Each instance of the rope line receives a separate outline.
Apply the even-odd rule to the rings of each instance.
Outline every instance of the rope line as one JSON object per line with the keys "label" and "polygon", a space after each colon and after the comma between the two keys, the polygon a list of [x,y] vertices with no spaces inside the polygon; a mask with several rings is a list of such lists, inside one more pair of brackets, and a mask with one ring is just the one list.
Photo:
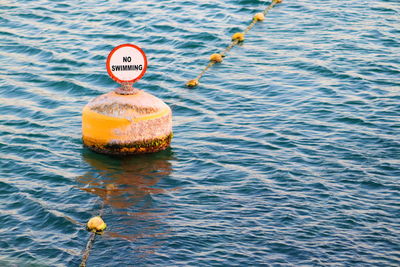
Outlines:
{"label": "rope line", "polygon": [[80,263],[79,267],[86,267],[86,263],[89,256],[89,255],[94,243],[96,235],[96,233],[92,232],[88,240],[85,250],[83,254],[81,263]]}
{"label": "rope line", "polygon": [[232,41],[230,45],[222,52],[221,53],[222,56],[225,57],[225,54],[230,51],[233,47],[239,43],[239,41],[235,39],[236,40]]}
{"label": "rope line", "polygon": [[[79,267],[86,267],[86,263],[89,257],[91,250],[96,239],[96,236],[99,235],[103,234],[104,229],[106,228],[106,224],[102,221],[101,217],[103,217],[105,204],[104,201],[101,204],[100,210],[99,211],[98,216],[91,218],[88,222],[87,226],[87,230],[91,232],[89,237],[84,251],[83,251],[81,263],[80,263]],[[93,229],[90,223],[92,219],[97,219],[95,218],[99,217],[101,221],[97,221],[95,227],[98,227]],[[109,189],[113,190],[113,187],[107,188],[110,186],[106,186],[106,197],[105,201],[108,201],[109,195]],[[103,224],[104,225],[98,225],[99,222]],[[101,228],[103,229],[98,229]]]}
{"label": "rope line", "polygon": [[211,54],[209,62],[207,65],[200,73],[196,78],[187,82],[186,85],[188,87],[196,87],[199,83],[199,81],[202,77],[213,65],[217,63],[221,63],[226,55],[233,47],[244,41],[246,35],[254,26],[257,22],[265,20],[263,19],[273,7],[277,4],[282,3],[283,0],[272,0],[272,2],[260,13],[255,14],[253,18],[251,23],[247,26],[245,30],[242,32],[235,33],[232,37],[232,41],[221,53],[217,54]]}

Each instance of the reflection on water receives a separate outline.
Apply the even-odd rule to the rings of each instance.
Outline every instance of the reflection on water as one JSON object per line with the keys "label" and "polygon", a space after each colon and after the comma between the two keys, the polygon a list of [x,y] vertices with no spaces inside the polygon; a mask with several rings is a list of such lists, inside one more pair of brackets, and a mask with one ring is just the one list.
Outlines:
{"label": "reflection on water", "polygon": [[167,193],[177,188],[165,189],[159,186],[160,181],[172,173],[172,166],[170,162],[173,157],[171,150],[161,152],[153,154],[125,157],[113,157],[97,154],[86,150],[83,154],[83,158],[92,168],[83,175],[78,177],[77,181],[82,184],[80,189],[100,197],[102,204],[96,205],[94,215],[104,204],[104,217],[109,227],[104,236],[114,238],[123,239],[130,242],[134,240],[143,239],[152,239],[144,242],[143,246],[149,251],[148,248],[154,248],[160,242],[157,238],[166,234],[170,229],[163,220],[169,213],[168,209],[160,207],[153,199],[155,195]]}

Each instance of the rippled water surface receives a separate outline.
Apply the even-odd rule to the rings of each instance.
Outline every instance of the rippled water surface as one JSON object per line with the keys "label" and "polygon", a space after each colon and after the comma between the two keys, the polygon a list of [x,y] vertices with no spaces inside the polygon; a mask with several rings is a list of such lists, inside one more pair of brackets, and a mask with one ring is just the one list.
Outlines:
{"label": "rippled water surface", "polygon": [[[262,10],[269,2],[253,0],[181,1],[18,1],[2,0],[0,7],[0,102],[1,111],[0,250],[0,266],[78,266],[89,235],[84,228],[85,222],[105,204],[104,217],[109,231],[96,238],[87,266],[400,266],[400,1],[330,1],[285,1],[271,11],[265,21],[252,29],[243,45],[233,48],[222,64],[214,66],[202,79],[199,87],[192,89],[183,87],[186,81],[195,77],[207,63],[208,56],[225,48],[232,34],[245,28],[254,13]],[[155,154],[125,158],[114,158],[93,153],[81,146],[81,110],[89,100],[118,86],[108,76],[105,69],[105,59],[112,48],[122,43],[133,43],[143,48],[149,59],[147,74],[135,86],[161,98],[173,108],[175,136],[170,150]]]}

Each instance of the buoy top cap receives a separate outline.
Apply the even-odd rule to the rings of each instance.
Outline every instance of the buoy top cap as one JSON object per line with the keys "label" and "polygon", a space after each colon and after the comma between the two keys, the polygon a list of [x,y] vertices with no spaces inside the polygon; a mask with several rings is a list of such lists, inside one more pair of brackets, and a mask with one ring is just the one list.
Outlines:
{"label": "buoy top cap", "polygon": [[106,68],[109,75],[112,79],[119,83],[133,83],[137,81],[143,77],[147,69],[147,58],[143,50],[139,47],[135,45],[131,44],[123,44],[114,48],[109,54],[107,58],[106,64]]}

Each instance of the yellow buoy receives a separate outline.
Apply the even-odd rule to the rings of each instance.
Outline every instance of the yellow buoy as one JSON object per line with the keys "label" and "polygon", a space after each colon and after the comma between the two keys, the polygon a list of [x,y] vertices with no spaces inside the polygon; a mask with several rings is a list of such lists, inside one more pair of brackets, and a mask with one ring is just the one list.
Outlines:
{"label": "yellow buoy", "polygon": [[82,137],[84,145],[97,152],[118,155],[147,153],[160,151],[169,147],[172,136],[172,113],[170,107],[158,98],[141,90],[133,88],[131,84],[124,84],[114,91],[102,95],[92,100],[83,108],[82,117]]}
{"label": "yellow buoy", "polygon": [[100,216],[95,216],[90,219],[87,224],[87,230],[90,231],[97,232],[101,232],[105,230],[107,226],[105,222],[104,222]]}
{"label": "yellow buoy", "polygon": [[245,40],[244,34],[240,32],[233,34],[232,39],[232,40],[236,40],[240,42],[241,42]]}
{"label": "yellow buoy", "polygon": [[210,61],[212,61],[217,63],[221,63],[223,60],[223,56],[221,54],[215,53],[216,54],[212,54],[210,57]]}
{"label": "yellow buoy", "polygon": [[266,18],[265,17],[263,13],[256,13],[253,18],[253,20],[258,21],[262,21]]}
{"label": "yellow buoy", "polygon": [[191,87],[196,87],[199,83],[200,82],[196,79],[195,79],[188,81],[186,84],[186,86]]}

